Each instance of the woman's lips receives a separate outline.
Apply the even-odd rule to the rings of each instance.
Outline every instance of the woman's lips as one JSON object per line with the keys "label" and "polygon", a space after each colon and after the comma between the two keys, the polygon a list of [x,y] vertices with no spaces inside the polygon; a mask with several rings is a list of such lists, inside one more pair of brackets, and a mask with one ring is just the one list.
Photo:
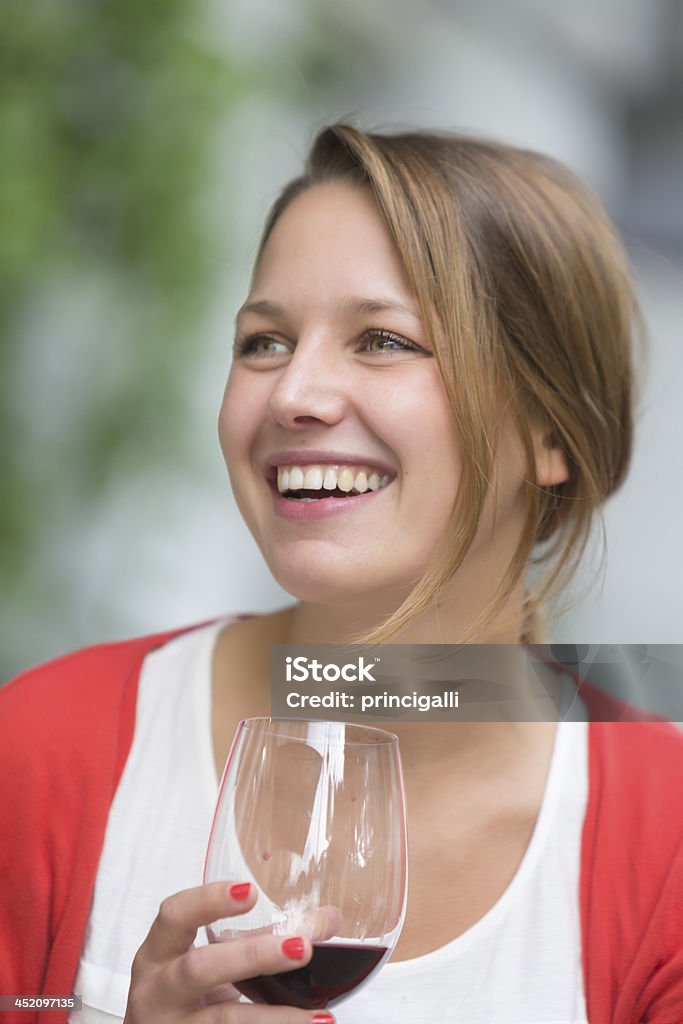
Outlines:
{"label": "woman's lips", "polygon": [[311,499],[286,497],[278,491],[274,481],[270,486],[273,494],[275,511],[278,516],[286,519],[298,521],[309,521],[322,519],[356,511],[365,504],[379,498],[382,493],[390,483],[378,490],[369,490],[363,493],[345,496],[333,495]]}
{"label": "woman's lips", "polygon": [[266,479],[272,492],[276,512],[279,516],[292,520],[314,520],[354,511],[377,496],[394,481],[396,474],[386,463],[366,454],[318,449],[284,449],[270,455],[265,464]]}

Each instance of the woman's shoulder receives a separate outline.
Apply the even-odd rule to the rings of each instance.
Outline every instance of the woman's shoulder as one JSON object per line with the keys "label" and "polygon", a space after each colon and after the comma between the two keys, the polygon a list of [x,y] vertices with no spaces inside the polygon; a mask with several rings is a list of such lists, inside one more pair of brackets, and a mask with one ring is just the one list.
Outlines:
{"label": "woman's shoulder", "polygon": [[72,651],[23,671],[0,688],[0,699],[10,704],[34,697],[52,697],[59,699],[56,688],[59,684],[72,689],[95,687],[105,681],[114,682],[124,677],[152,650],[192,627],[185,627],[135,638],[93,645]]}
{"label": "woman's shoulder", "polygon": [[[593,722],[590,726],[592,765],[591,775],[595,782],[630,794],[629,805],[642,799],[653,805],[673,800],[683,808],[683,731],[675,723],[660,721]],[[680,824],[683,830],[683,816]]]}
{"label": "woman's shoulder", "polygon": [[683,776],[683,730],[673,723],[662,719],[644,718],[621,721],[593,721],[590,726],[592,748],[600,758],[602,771],[631,777],[645,778],[663,773],[677,777]]}
{"label": "woman's shoulder", "polygon": [[627,841],[628,837],[654,849],[657,856],[673,856],[675,851],[683,851],[683,731],[676,725],[663,721],[593,722],[590,726],[590,800],[588,820],[600,834],[609,831]]}
{"label": "woman's shoulder", "polygon": [[66,745],[71,739],[74,745],[87,746],[87,738],[99,735],[100,739],[117,728],[119,722],[133,721],[140,669],[146,656],[178,636],[197,627],[190,626],[126,640],[95,645],[71,652],[29,669],[0,687],[0,745],[19,754],[19,747],[30,737],[30,744],[51,748]]}

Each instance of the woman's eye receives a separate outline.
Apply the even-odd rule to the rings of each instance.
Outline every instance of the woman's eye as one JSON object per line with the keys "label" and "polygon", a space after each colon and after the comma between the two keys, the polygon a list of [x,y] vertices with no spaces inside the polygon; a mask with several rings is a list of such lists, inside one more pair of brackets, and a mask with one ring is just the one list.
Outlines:
{"label": "woman's eye", "polygon": [[419,352],[423,351],[420,347],[409,341],[401,336],[389,331],[381,330],[368,331],[362,338],[363,350],[371,353],[378,352],[399,352],[403,351],[414,352]]}
{"label": "woman's eye", "polygon": [[242,339],[238,338],[235,343],[235,352],[236,356],[266,356],[288,354],[290,350],[288,345],[284,342],[272,336],[265,334],[255,334]]}

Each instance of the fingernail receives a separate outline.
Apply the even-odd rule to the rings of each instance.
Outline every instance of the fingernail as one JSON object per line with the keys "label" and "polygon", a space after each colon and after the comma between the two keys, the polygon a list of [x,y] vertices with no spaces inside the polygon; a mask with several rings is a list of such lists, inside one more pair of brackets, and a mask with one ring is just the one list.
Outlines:
{"label": "fingernail", "polygon": [[302,959],[305,952],[305,944],[302,938],[295,937],[286,939],[282,943],[282,951],[289,959]]}
{"label": "fingernail", "polygon": [[250,883],[239,883],[231,886],[229,892],[232,898],[239,901],[243,901],[247,899],[250,893],[251,886]]}
{"label": "fingernail", "polygon": [[336,1024],[335,1019],[331,1014],[327,1013],[318,1013],[310,1020],[309,1024]]}

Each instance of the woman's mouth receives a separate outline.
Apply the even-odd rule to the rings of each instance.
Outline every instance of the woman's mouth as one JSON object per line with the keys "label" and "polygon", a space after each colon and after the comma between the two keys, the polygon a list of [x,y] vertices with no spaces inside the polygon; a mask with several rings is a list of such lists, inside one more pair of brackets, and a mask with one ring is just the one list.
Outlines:
{"label": "woman's mouth", "polygon": [[298,465],[278,465],[276,483],[278,493],[287,499],[300,502],[315,502],[330,499],[346,499],[382,489],[390,483],[392,478],[389,474],[379,472],[374,467],[361,465],[338,465],[322,464]]}

